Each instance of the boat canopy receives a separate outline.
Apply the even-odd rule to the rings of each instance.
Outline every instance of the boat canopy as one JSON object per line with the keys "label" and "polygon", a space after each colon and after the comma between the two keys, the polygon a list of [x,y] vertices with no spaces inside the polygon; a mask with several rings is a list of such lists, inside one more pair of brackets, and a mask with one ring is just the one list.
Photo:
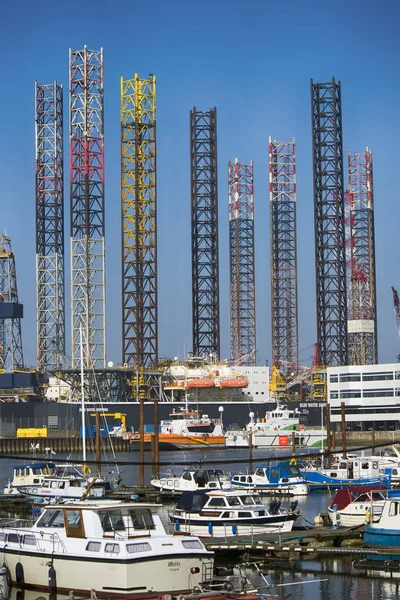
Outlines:
{"label": "boat canopy", "polygon": [[262,465],[256,468],[255,475],[262,477],[263,475],[267,478],[270,483],[278,483],[282,479],[286,478],[301,477],[300,473],[299,468],[296,464],[290,464],[290,462],[281,462],[275,466],[269,465]]}
{"label": "boat canopy", "polygon": [[12,467],[14,471],[24,469],[55,469],[56,467],[55,463],[51,462],[34,462],[34,463],[22,465],[20,464],[16,466]]}
{"label": "boat canopy", "polygon": [[200,512],[210,498],[205,490],[200,490],[198,491],[189,491],[183,492],[177,504],[176,508],[183,510],[187,512]]}
{"label": "boat canopy", "polygon": [[[335,504],[338,510],[342,510],[348,506],[352,502],[358,499],[362,495],[366,495],[370,492],[375,492],[386,491],[386,488],[384,486],[374,485],[369,486],[361,486],[349,488],[341,489],[337,490],[335,496],[334,496],[329,508],[333,510]],[[372,495],[372,500],[380,500],[383,498],[379,493],[379,497],[374,498],[374,495]],[[365,501],[370,501],[371,498],[365,498]]]}

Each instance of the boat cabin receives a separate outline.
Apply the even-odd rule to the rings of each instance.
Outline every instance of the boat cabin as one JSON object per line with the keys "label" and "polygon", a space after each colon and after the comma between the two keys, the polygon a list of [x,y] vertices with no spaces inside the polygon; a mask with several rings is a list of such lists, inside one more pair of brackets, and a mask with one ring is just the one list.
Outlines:
{"label": "boat cabin", "polygon": [[55,474],[56,470],[56,465],[51,462],[35,462],[30,464],[14,466],[13,471],[13,478],[9,485],[13,487],[18,487],[24,485],[40,485],[44,478]]}
{"label": "boat cabin", "polygon": [[237,483],[258,484],[262,483],[269,484],[282,484],[289,483],[295,479],[303,480],[297,465],[293,465],[287,462],[283,462],[273,466],[271,465],[258,467],[253,474],[241,475],[243,474],[235,475],[231,478],[232,483]]}
{"label": "boat cabin", "polygon": [[188,513],[195,513],[207,517],[211,516],[226,519],[234,517],[240,517],[249,518],[253,516],[264,516],[266,513],[266,508],[261,498],[257,495],[250,495],[246,493],[228,492],[208,492],[199,490],[195,492],[184,492],[177,503],[175,514]]}

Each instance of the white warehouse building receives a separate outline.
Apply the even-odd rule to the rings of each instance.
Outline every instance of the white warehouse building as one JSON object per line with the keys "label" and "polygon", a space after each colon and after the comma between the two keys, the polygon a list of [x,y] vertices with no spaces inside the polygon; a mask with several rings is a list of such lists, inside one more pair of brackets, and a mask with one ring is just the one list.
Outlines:
{"label": "white warehouse building", "polygon": [[400,363],[383,364],[359,366],[327,367],[327,399],[331,409],[331,424],[341,423],[341,403],[344,402],[347,428],[351,430],[391,430],[400,429]]}

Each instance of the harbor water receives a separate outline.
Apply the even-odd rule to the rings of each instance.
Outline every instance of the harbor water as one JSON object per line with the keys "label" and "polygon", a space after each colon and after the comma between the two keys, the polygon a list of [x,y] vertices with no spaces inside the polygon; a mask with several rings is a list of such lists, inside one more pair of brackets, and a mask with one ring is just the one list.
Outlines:
{"label": "harbor water", "polygon": [[[390,600],[400,598],[400,573],[385,574],[372,572],[366,573],[355,570],[352,565],[353,559],[349,556],[341,556],[312,561],[303,559],[291,561],[286,559],[277,565],[275,561],[273,570],[268,570],[268,561],[263,571],[269,583],[278,587],[268,590],[260,590],[267,596],[275,596],[280,599],[301,600]],[[183,471],[185,462],[188,467],[201,464],[205,467],[209,467],[231,472],[249,472],[248,450],[233,449],[219,450],[204,449],[184,452],[162,452],[159,457],[163,464],[160,468],[161,473],[171,469],[177,473]],[[123,483],[127,485],[139,484],[139,466],[134,463],[139,461],[139,453],[121,454],[114,459],[103,457],[103,473],[116,473],[118,464],[123,477]],[[321,512],[325,512],[331,501],[331,494],[314,492],[305,497],[298,497],[298,506],[303,512],[299,524],[309,525],[313,524],[315,516]],[[288,450],[256,449],[253,453],[253,468],[272,458],[278,461],[284,456],[288,454]],[[24,463],[19,458],[2,459],[0,473],[0,485],[1,491],[12,476],[12,467]],[[19,592],[13,590],[11,600],[36,600],[38,593],[29,591]],[[149,483],[152,475],[151,454],[146,452],[145,482]],[[168,511],[175,505],[170,502],[162,507],[162,518],[167,523]],[[264,585],[255,572],[251,578],[257,585]],[[60,454],[51,458],[56,462],[66,458]],[[80,462],[80,456],[72,456],[70,462]],[[41,598],[48,599],[47,594],[40,594]],[[88,455],[88,460],[94,460],[93,455]],[[285,507],[285,499],[281,504]]]}

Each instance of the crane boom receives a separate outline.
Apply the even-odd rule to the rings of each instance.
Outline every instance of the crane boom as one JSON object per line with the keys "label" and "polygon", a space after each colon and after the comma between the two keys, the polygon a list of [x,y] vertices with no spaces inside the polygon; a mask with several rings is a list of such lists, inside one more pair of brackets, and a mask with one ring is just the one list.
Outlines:
{"label": "crane boom", "polygon": [[392,286],[393,299],[394,309],[399,336],[400,338],[400,303],[398,293],[396,289]]}

